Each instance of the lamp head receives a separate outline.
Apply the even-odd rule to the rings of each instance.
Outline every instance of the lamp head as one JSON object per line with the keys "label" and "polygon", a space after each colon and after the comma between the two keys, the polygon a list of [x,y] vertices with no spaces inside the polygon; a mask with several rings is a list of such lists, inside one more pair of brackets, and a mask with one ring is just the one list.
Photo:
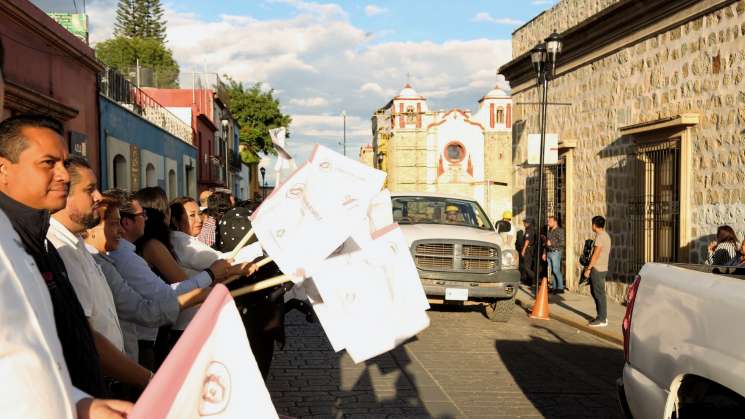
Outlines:
{"label": "lamp head", "polygon": [[557,56],[561,53],[562,47],[561,37],[558,33],[554,31],[549,37],[545,39],[546,50],[547,54],[547,59],[549,64],[550,70],[550,74],[553,75],[557,61]]}
{"label": "lamp head", "polygon": [[535,46],[531,52],[531,61],[538,77],[540,79],[542,76],[547,57],[546,46],[544,43],[540,43]]}
{"label": "lamp head", "polygon": [[259,170],[261,175],[262,175],[263,178],[264,176],[266,172],[266,171],[265,167],[261,167]]}

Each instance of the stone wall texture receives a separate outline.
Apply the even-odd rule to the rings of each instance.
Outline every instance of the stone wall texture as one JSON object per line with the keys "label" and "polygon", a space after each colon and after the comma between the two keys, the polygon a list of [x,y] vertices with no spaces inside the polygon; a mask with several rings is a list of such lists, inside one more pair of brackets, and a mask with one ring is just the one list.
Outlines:
{"label": "stone wall texture", "polygon": [[560,33],[575,26],[605,9],[624,0],[562,0],[549,10],[527,23],[513,34],[512,43],[513,58],[518,56],[528,51],[554,31]]}
{"label": "stone wall texture", "polygon": [[[705,247],[720,224],[730,224],[742,240],[745,229],[745,60],[745,0],[742,0],[647,39],[630,44],[623,49],[564,74],[551,82],[549,96],[550,102],[567,102],[570,106],[550,106],[548,114],[548,132],[558,132],[561,139],[577,139],[577,147],[572,151],[575,164],[574,195],[566,198],[574,203],[576,228],[573,232],[578,254],[585,239],[592,236],[590,222],[592,215],[605,215],[608,220],[608,230],[614,241],[608,292],[615,300],[623,300],[627,283],[634,273],[628,270],[633,248],[626,209],[631,198],[638,193],[639,178],[630,167],[635,158],[636,146],[629,137],[620,135],[620,127],[688,113],[699,113],[701,122],[691,128],[692,156],[689,164],[691,176],[690,242],[692,262],[702,262],[706,254]],[[537,19],[515,34],[514,49],[516,55],[554,28],[554,22],[579,22],[614,1],[564,0],[545,15]],[[538,106],[517,105],[513,133],[514,162],[519,163],[526,161],[527,133],[538,132]],[[534,174],[534,169],[525,167],[516,171],[513,204],[517,210],[525,208],[525,180]],[[538,102],[537,89],[513,91],[515,103]]]}

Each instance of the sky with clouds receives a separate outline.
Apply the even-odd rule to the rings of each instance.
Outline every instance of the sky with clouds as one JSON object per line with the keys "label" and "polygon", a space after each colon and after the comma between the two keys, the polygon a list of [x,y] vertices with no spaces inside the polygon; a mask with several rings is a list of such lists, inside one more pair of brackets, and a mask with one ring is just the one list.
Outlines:
{"label": "sky with clouds", "polygon": [[[372,139],[370,117],[374,111],[384,105],[409,81],[419,93],[429,98],[430,109],[476,108],[478,100],[497,83],[496,69],[511,58],[511,32],[555,3],[550,0],[475,0],[345,1],[326,3],[301,0],[261,0],[177,1],[163,0],[168,28],[167,42],[183,72],[204,71],[227,75],[246,83],[261,82],[275,90],[285,112],[293,117],[289,150],[300,161],[305,160],[314,142],[341,151],[342,111],[347,113],[347,154],[356,157],[360,145],[370,143]],[[92,43],[109,38],[113,28],[116,0],[88,0],[86,6],[90,21]],[[73,11],[82,9],[82,2],[70,0],[33,0],[45,11]]]}

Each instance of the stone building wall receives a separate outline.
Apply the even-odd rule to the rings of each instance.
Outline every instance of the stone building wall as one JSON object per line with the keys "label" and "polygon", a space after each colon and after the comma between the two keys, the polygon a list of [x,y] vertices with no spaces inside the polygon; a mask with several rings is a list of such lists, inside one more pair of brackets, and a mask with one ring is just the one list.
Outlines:
{"label": "stone building wall", "polygon": [[[632,249],[625,209],[631,196],[638,192],[638,180],[629,168],[636,148],[629,137],[621,135],[618,128],[686,113],[698,113],[701,121],[690,129],[692,148],[690,165],[691,181],[690,231],[692,262],[703,262],[706,244],[721,224],[731,224],[742,240],[745,229],[745,114],[745,0],[735,3],[577,68],[551,82],[549,97],[550,102],[568,102],[571,106],[551,106],[548,115],[548,132],[558,132],[561,139],[577,139],[577,145],[573,152],[574,165],[574,195],[566,198],[574,202],[576,227],[573,234],[578,253],[585,238],[591,237],[590,218],[596,214],[608,216],[608,230],[614,241],[611,266],[612,279],[608,286],[609,296],[622,301],[630,272],[625,271]],[[557,13],[534,21],[515,35],[515,54],[554,29],[551,23],[565,16],[587,17],[586,5],[593,3],[596,9],[612,1],[565,0],[555,7]],[[527,133],[538,132],[538,115],[536,106],[518,105],[515,112],[516,123],[512,133],[516,164],[526,161]],[[524,208],[526,178],[534,174],[534,168],[521,168],[515,173],[515,209]],[[538,102],[537,89],[513,90],[514,103]]]}
{"label": "stone building wall", "polygon": [[549,10],[543,13],[527,23],[513,34],[512,43],[512,57],[516,57],[530,50],[538,43],[543,40],[554,30],[560,33],[582,22],[603,10],[624,0],[562,0]]}

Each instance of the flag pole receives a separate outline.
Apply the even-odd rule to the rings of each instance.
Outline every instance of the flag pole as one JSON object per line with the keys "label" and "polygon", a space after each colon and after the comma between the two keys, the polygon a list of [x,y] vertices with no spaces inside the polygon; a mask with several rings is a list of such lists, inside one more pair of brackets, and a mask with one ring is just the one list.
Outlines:
{"label": "flag pole", "polygon": [[269,288],[288,282],[292,282],[292,276],[288,275],[282,275],[269,279],[250,285],[231,291],[231,296],[236,297],[255,292]]}
{"label": "flag pole", "polygon": [[[258,269],[274,261],[269,257],[267,257],[257,262],[256,263],[257,269]],[[222,282],[222,284],[227,286],[227,285],[244,276],[245,275],[234,275]]]}
{"label": "flag pole", "polygon": [[228,259],[234,259],[240,251],[254,235],[254,231],[252,228],[240,241],[229,255]]}

